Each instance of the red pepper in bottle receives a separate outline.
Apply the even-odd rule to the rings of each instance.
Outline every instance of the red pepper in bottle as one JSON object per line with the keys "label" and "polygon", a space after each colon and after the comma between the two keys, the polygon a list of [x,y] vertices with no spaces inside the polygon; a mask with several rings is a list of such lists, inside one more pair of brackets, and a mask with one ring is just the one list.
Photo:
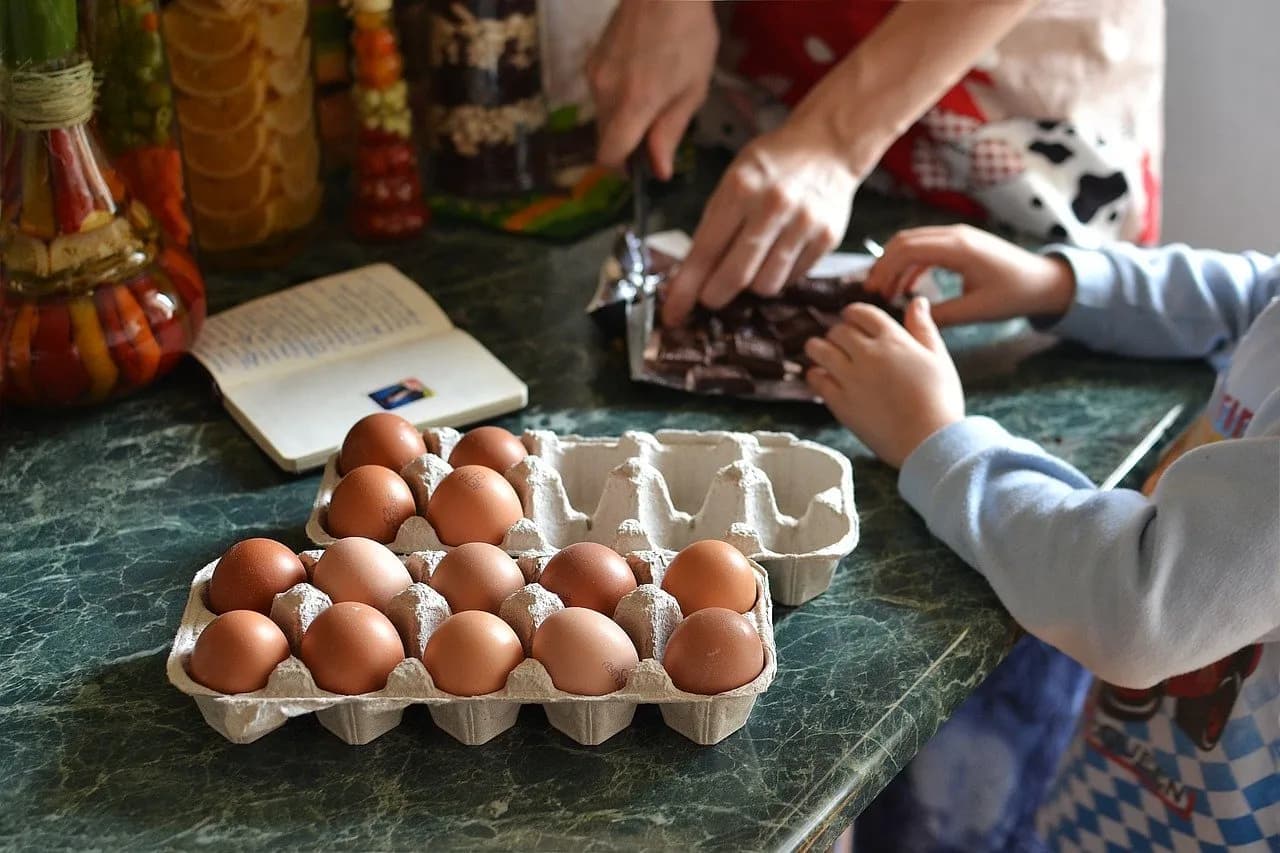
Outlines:
{"label": "red pepper in bottle", "polygon": [[80,164],[76,143],[67,129],[55,129],[48,132],[48,139],[53,181],[53,197],[55,213],[59,229],[64,234],[77,233],[95,208],[93,195],[85,178],[84,169]]}
{"label": "red pepper in bottle", "polygon": [[162,281],[162,275],[153,277],[143,276],[129,283],[128,287],[147,318],[151,330],[162,352],[156,375],[164,375],[182,358],[185,341],[189,332],[185,327],[187,318],[180,308],[180,300],[164,290],[172,285]]}
{"label": "red pepper in bottle", "polygon": [[40,391],[43,397],[55,403],[64,404],[76,402],[89,391],[91,380],[73,340],[70,312],[65,301],[61,301],[40,305],[39,320],[31,345],[31,376],[34,387]]}

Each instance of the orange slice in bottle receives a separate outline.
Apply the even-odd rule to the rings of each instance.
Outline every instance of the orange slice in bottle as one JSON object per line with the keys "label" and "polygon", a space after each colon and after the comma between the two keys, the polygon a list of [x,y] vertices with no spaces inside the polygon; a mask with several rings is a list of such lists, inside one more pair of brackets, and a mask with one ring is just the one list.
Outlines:
{"label": "orange slice in bottle", "polygon": [[304,0],[287,0],[281,3],[261,3],[258,14],[259,43],[273,56],[293,56],[306,33],[308,14],[308,3]]}
{"label": "orange slice in bottle", "polygon": [[266,72],[268,81],[272,89],[281,96],[293,95],[308,79],[311,68],[310,38],[304,38],[298,44],[294,52],[286,56],[269,58]]}
{"label": "orange slice in bottle", "polygon": [[193,207],[197,213],[216,217],[235,215],[261,205],[267,199],[272,183],[272,169],[264,159],[255,167],[238,176],[230,178],[209,178],[193,170],[188,177],[187,184]]}
{"label": "orange slice in bottle", "polygon": [[304,197],[295,200],[285,196],[273,202],[274,212],[273,219],[276,231],[283,232],[299,230],[310,224],[317,217],[323,197],[323,187],[317,183]]}
{"label": "orange slice in bottle", "polygon": [[184,131],[208,134],[233,132],[241,129],[257,119],[262,112],[266,101],[266,90],[265,81],[258,80],[252,85],[225,97],[197,98],[179,94],[176,105],[179,123]]}
{"label": "orange slice in bottle", "polygon": [[190,132],[184,134],[182,142],[188,169],[207,178],[220,179],[234,178],[243,175],[258,163],[267,147],[268,136],[265,127],[258,123],[234,132],[222,134],[205,134]]}
{"label": "orange slice in bottle", "polygon": [[314,105],[313,101],[314,89],[309,80],[304,80],[304,84],[292,94],[272,99],[266,104],[264,118],[267,127],[274,132],[285,135],[296,134],[309,126],[314,114]]}
{"label": "orange slice in bottle", "polygon": [[173,5],[185,7],[191,13],[201,17],[215,18],[225,20],[232,19],[243,20],[246,15],[246,0],[174,0]]}
{"label": "orange slice in bottle", "polygon": [[185,57],[199,61],[211,61],[224,60],[239,54],[247,47],[254,34],[253,20],[250,16],[226,17],[209,13],[189,3],[174,2],[165,9],[162,16],[163,35],[168,49]]}
{"label": "orange slice in bottle", "polygon": [[250,247],[263,241],[272,233],[274,222],[272,205],[260,205],[243,212],[224,216],[196,213],[195,218],[196,233],[199,246],[207,251],[224,251]]}
{"label": "orange slice in bottle", "polygon": [[224,98],[241,92],[262,76],[261,61],[251,42],[244,50],[230,58],[210,61],[194,59],[181,52],[171,51],[169,57],[170,72],[173,84],[180,92],[198,98]]}
{"label": "orange slice in bottle", "polygon": [[284,195],[293,199],[302,198],[309,194],[319,181],[320,150],[316,135],[308,128],[306,132],[279,140],[275,160],[280,165],[280,184]]}

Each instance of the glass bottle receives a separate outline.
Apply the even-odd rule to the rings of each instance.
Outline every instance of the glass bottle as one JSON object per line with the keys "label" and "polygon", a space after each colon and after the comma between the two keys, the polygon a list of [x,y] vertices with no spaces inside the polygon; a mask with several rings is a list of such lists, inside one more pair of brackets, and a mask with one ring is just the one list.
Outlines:
{"label": "glass bottle", "polygon": [[195,235],[203,257],[220,266],[272,266],[283,262],[299,250],[321,204],[320,149],[316,126],[308,0],[174,0],[163,7],[162,24],[173,85],[195,221]]}
{"label": "glass bottle", "polygon": [[547,184],[546,139],[547,111],[542,88],[536,0],[430,0],[431,15],[432,131],[434,189],[469,199],[529,193]]}
{"label": "glass bottle", "polygon": [[146,204],[131,195],[119,173],[110,165],[91,125],[94,106],[94,66],[81,49],[76,0],[44,0],[0,5],[4,64],[3,133],[0,149],[0,358],[3,362],[1,394],[6,402],[29,406],[58,406],[94,403],[142,387],[170,370],[191,344],[204,318],[205,302],[203,279],[185,248],[168,242]]}
{"label": "glass bottle", "polygon": [[353,0],[351,7],[353,22],[352,40],[355,77],[353,91],[360,125],[354,174],[355,186],[350,215],[351,230],[360,239],[402,239],[419,233],[427,222],[416,151],[413,142],[411,113],[403,60],[392,15],[392,0]]}

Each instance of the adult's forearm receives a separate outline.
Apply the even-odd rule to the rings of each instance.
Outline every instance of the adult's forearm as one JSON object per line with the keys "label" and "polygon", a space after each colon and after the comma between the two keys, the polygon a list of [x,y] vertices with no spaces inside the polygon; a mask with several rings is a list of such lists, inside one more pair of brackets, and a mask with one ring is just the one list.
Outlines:
{"label": "adult's forearm", "polygon": [[826,132],[839,141],[856,175],[865,176],[889,147],[1023,18],[1036,0],[944,0],[907,0],[894,9],[883,22],[815,87],[795,109],[792,120],[827,125]]}

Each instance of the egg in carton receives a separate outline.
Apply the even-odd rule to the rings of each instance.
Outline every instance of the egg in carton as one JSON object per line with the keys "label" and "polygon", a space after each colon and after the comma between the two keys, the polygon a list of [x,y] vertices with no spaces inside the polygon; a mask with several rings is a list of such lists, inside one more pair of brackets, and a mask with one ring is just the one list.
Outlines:
{"label": "egg in carton", "polygon": [[[828,589],[837,566],[858,544],[859,532],[850,460],[834,450],[788,433],[670,430],[625,432],[621,437],[562,436],[541,430],[525,432],[521,440],[530,454],[503,474],[519,495],[525,517],[510,528],[500,546],[511,554],[546,553],[579,541],[608,542],[624,521],[636,521],[640,532],[632,550],[677,550],[699,539],[734,536],[749,542],[742,551],[768,571],[774,601],[791,607],[802,604]],[[398,553],[447,549],[422,514],[438,483],[453,469],[446,460],[461,436],[455,429],[427,429],[428,453],[409,462],[400,472],[413,492],[419,513],[404,522],[389,547]],[[310,539],[320,546],[336,540],[324,527],[328,502],[340,478],[336,454],[327,464],[306,530]]]}
{"label": "egg in carton", "polygon": [[[208,724],[234,743],[249,743],[284,725],[289,718],[313,712],[323,726],[349,744],[366,744],[399,725],[406,706],[425,704],[435,724],[465,745],[482,745],[515,725],[520,705],[541,704],[552,726],[583,745],[598,745],[629,726],[639,704],[658,704],[665,723],[695,743],[710,746],[743,727],[758,696],[767,690],[777,671],[768,574],[752,561],[757,593],[753,608],[743,615],[761,637],[765,666],[754,680],[738,688],[712,696],[687,693],[675,687],[662,664],[667,642],[682,617],[678,602],[660,587],[671,552],[626,549],[641,537],[630,523],[619,530],[614,549],[624,553],[638,585],[619,602],[613,617],[635,644],[640,662],[617,691],[600,697],[571,694],[556,688],[543,663],[529,656],[534,633],[546,618],[565,607],[559,597],[537,583],[550,554],[525,554],[516,560],[529,583],[505,599],[498,615],[515,630],[527,657],[511,672],[502,691],[477,697],[452,696],[436,687],[421,658],[431,634],[451,615],[447,601],[427,583],[445,551],[419,552],[401,557],[414,582],[393,599],[385,612],[400,634],[407,657],[393,669],[383,690],[354,696],[331,693],[318,687],[299,655],[302,637],[312,621],[332,603],[327,595],[307,582],[275,596],[270,616],[288,638],[292,654],[275,668],[263,690],[237,695],[223,695],[194,681],[186,666],[200,632],[216,617],[205,601],[216,560],[197,572],[167,664],[168,679],[181,691],[193,697]],[[302,554],[309,575],[322,550]],[[732,535],[728,541],[740,549],[750,540]]]}

